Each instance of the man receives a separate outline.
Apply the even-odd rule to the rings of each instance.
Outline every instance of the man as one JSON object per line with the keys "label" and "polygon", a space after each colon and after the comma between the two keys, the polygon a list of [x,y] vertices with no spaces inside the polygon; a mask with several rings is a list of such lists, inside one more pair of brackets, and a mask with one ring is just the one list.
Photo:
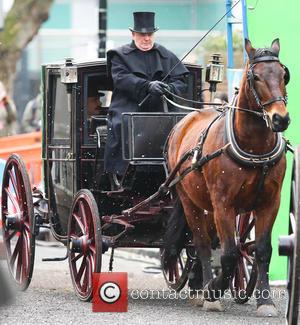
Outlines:
{"label": "man", "polygon": [[0,81],[0,137],[4,137],[13,135],[17,133],[17,113],[16,108],[12,100],[8,97],[4,84]]}
{"label": "man", "polygon": [[42,101],[42,97],[40,93],[38,95],[27,103],[23,114],[22,123],[22,127],[24,132],[26,133],[38,131],[41,129],[41,119]]}
{"label": "man", "polygon": [[[127,112],[144,112],[163,111],[162,95],[170,91],[176,94],[180,94],[185,91],[186,87],[184,79],[188,71],[175,55],[164,47],[154,42],[154,34],[158,29],[154,23],[154,12],[134,12],[134,27],[130,29],[132,33],[132,42],[113,50],[108,51],[107,55],[108,69],[108,74],[112,77],[114,89],[108,116],[108,134],[105,152],[104,163],[106,172],[109,174],[113,189],[119,186],[118,179],[124,174],[127,164],[122,158],[121,129],[122,117],[122,113]],[[144,100],[147,95],[147,98],[141,106],[138,105]]]}

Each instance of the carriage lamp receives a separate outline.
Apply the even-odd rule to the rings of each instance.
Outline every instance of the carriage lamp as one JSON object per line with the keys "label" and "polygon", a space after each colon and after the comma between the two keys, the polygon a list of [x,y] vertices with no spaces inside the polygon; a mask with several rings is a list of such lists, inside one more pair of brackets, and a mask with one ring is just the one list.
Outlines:
{"label": "carriage lamp", "polygon": [[61,82],[66,84],[67,86],[67,93],[71,93],[72,89],[72,84],[77,83],[78,79],[77,71],[77,67],[73,65],[73,59],[71,58],[67,58],[65,59],[65,63],[61,68]]}
{"label": "carriage lamp", "polygon": [[77,83],[78,79],[77,71],[77,67],[73,65],[73,59],[71,58],[66,58],[65,60],[65,64],[61,66],[61,72],[60,74],[62,83],[66,84],[67,98],[68,107],[67,105],[68,112],[71,112],[71,97],[73,85]]}
{"label": "carriage lamp", "polygon": [[211,96],[211,100],[213,100],[214,94],[216,90],[217,83],[223,82],[224,66],[220,60],[222,55],[218,54],[213,54],[211,58],[210,63],[211,64],[207,65],[206,72],[206,77],[205,81],[209,83],[210,85],[209,92],[210,90]]}

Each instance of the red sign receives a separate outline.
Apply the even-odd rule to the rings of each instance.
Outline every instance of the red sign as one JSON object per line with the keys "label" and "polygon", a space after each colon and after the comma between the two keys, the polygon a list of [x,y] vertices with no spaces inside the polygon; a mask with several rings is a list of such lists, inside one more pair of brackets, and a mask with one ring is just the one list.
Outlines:
{"label": "red sign", "polygon": [[128,312],[128,277],[127,273],[123,272],[104,272],[102,273],[93,273],[93,301],[92,308],[93,312]]}

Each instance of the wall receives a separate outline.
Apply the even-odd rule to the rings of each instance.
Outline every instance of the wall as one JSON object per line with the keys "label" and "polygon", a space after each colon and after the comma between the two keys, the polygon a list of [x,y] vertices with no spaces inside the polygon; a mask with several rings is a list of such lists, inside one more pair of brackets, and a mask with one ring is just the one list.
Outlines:
{"label": "wall", "polygon": [[[261,47],[270,46],[273,39],[279,38],[281,47],[280,56],[280,60],[289,68],[291,75],[291,80],[287,87],[288,93],[288,109],[290,113],[292,122],[285,135],[293,144],[300,144],[300,134],[298,125],[300,116],[298,98],[300,79],[299,43],[299,33],[300,23],[299,19],[300,5],[299,0],[291,0],[287,1],[281,0],[266,0],[262,1],[252,0],[247,0],[248,9],[247,13],[248,23],[249,37],[254,47]],[[281,207],[275,225],[272,236],[273,253],[270,271],[270,275],[271,279],[286,279],[286,268],[287,270],[286,257],[278,257],[278,239],[279,235],[286,234],[288,229],[291,167],[292,155],[288,152],[288,165],[281,197]],[[254,9],[249,10],[250,6]]]}

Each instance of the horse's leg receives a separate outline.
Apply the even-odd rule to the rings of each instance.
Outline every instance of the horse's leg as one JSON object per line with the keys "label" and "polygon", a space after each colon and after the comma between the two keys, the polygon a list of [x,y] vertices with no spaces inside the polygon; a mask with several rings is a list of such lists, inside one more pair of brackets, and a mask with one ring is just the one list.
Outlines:
{"label": "horse's leg", "polygon": [[234,209],[228,208],[227,209],[222,206],[216,206],[214,213],[215,223],[217,228],[220,241],[221,245],[221,266],[222,268],[220,274],[209,283],[205,288],[208,300],[213,301],[219,299],[223,295],[225,291],[229,286],[230,279],[233,273],[237,262],[238,256],[238,249],[237,249],[234,237],[235,227],[235,213]]}
{"label": "horse's leg", "polygon": [[[203,289],[202,268],[201,259],[197,258],[194,263],[191,271],[189,277],[189,287],[192,289]],[[216,229],[214,223],[213,217],[213,213],[209,212],[206,212],[204,216],[207,232],[209,237],[211,241],[211,248],[215,248],[218,246],[219,240],[217,236]],[[202,209],[201,211],[202,215],[204,212]]]}
{"label": "horse's leg", "polygon": [[[182,204],[178,196],[175,200],[173,210],[168,222],[165,235],[164,236],[164,263],[163,267],[167,269],[175,263],[177,262],[177,258],[184,246],[187,240],[188,232],[190,231],[186,220]],[[195,291],[199,290],[203,288],[202,273],[202,266],[200,261],[195,255],[195,259],[193,263],[192,268],[188,275],[188,284],[191,290]]]}
{"label": "horse's leg", "polygon": [[173,209],[170,217],[167,224],[166,231],[164,237],[164,266],[166,269],[171,265],[175,264],[179,255],[185,244],[187,235],[188,227],[183,208],[179,196],[175,200]]}
{"label": "horse's leg", "polygon": [[[207,226],[204,213],[204,210],[199,208],[192,202],[184,191],[178,189],[178,193],[181,200],[182,205],[184,209],[185,216],[193,235],[193,241],[198,259],[200,260],[202,268],[202,277],[203,285],[205,285],[212,280],[213,277],[211,263],[211,240],[207,230]],[[223,309],[219,302],[215,303],[209,303],[204,306],[207,310],[211,310],[222,311]],[[203,297],[197,294],[194,300],[195,304],[202,306],[203,302]],[[201,281],[199,273],[198,275],[198,280]]]}
{"label": "horse's leg", "polygon": [[256,247],[255,253],[258,270],[258,276],[256,288],[257,310],[257,314],[260,316],[277,316],[277,312],[271,297],[271,293],[269,283],[269,265],[272,253],[271,238],[271,232],[278,210],[280,204],[276,205],[269,208],[258,209],[256,212],[255,235]]}
{"label": "horse's leg", "polygon": [[193,235],[193,241],[197,255],[200,260],[202,265],[203,277],[203,286],[212,279],[211,257],[211,241],[207,231],[206,224],[204,217],[204,211],[196,206],[188,197],[183,191],[180,191],[179,194],[184,210],[185,216],[191,231]]}

